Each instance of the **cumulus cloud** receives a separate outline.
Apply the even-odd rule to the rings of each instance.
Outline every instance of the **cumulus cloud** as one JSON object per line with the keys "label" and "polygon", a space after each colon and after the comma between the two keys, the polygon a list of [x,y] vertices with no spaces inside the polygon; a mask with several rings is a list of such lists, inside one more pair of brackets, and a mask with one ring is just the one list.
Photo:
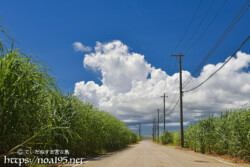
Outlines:
{"label": "cumulus cloud", "polygon": [[81,42],[75,42],[71,45],[73,45],[73,49],[77,52],[89,52],[93,49],[92,48],[88,46],[84,46]]}
{"label": "cumulus cloud", "polygon": [[[119,40],[106,43],[97,42],[93,53],[85,54],[83,62],[85,68],[89,68],[96,71],[100,71],[102,75],[101,86],[92,81],[87,82],[81,81],[75,84],[74,94],[83,100],[91,103],[100,108],[109,112],[128,124],[139,122],[151,123],[153,118],[156,114],[155,108],[163,108],[163,102],[160,96],[167,91],[168,98],[166,101],[166,107],[170,104],[171,99],[178,93],[179,78],[179,74],[168,75],[165,71],[154,67],[146,61],[143,55],[136,53],[130,52],[128,47]],[[248,68],[250,63],[250,55],[239,51],[235,57],[220,71],[201,87],[193,91],[184,94],[184,118],[185,124],[200,118],[208,113],[214,113],[229,108],[236,108],[249,102],[250,88],[250,73],[242,69]],[[187,89],[191,88],[204,80],[221,65],[222,62],[214,65],[210,64],[203,67],[199,77],[192,77],[191,82],[184,88]],[[168,126],[174,126],[178,125],[179,119],[178,104],[175,110],[167,119]],[[183,82],[191,76],[190,72],[183,70]]]}

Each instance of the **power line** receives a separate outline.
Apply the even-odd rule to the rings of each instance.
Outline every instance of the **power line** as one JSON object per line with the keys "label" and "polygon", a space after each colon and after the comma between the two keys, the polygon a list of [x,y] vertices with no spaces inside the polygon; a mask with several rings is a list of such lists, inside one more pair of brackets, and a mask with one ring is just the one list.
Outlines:
{"label": "power line", "polygon": [[225,38],[232,29],[242,17],[246,11],[247,11],[249,6],[248,4],[249,0],[247,0],[247,1],[240,10],[237,14],[233,20],[227,28],[220,37],[217,41],[215,45],[213,47],[209,52],[207,55],[200,64],[194,71],[187,80],[183,83],[183,87],[184,87],[189,83],[192,78],[192,76],[194,76],[205,63],[207,60],[213,53]]}
{"label": "power line", "polygon": [[174,107],[167,115],[168,116],[173,113],[180,99],[178,99],[175,104]]}
{"label": "power line", "polygon": [[197,73],[200,68],[204,65],[207,60],[212,54],[215,50],[221,43],[225,38],[231,30],[239,20],[244,14],[247,10],[249,6],[242,12],[242,10],[246,7],[248,2],[250,1],[248,0],[243,6],[236,16],[224,32],[214,46],[210,51],[206,57],[204,58],[202,62],[198,67],[192,74],[193,75]]}
{"label": "power line", "polygon": [[199,24],[188,40],[182,48],[181,51],[185,48],[186,48],[186,47],[190,42],[199,30],[201,26],[206,18],[211,9],[213,5],[215,0],[213,0],[210,5],[205,14],[201,20]]}
{"label": "power line", "polygon": [[160,122],[163,122],[164,117],[163,119],[163,113],[160,117]]}
{"label": "power line", "polygon": [[201,86],[206,82],[220,70],[231,60],[234,56],[245,44],[249,39],[250,37],[249,35],[246,39],[240,46],[230,57],[231,58],[229,58],[215,71],[205,80],[198,85],[191,89],[184,91],[182,92],[189,92],[196,89]]}
{"label": "power line", "polygon": [[[178,89],[175,93],[175,94],[170,103],[166,109],[167,112],[170,108],[170,105],[171,107],[173,103],[174,105],[174,106],[172,110],[167,114],[165,115],[168,116],[173,112],[176,107],[177,103],[178,105],[179,100],[179,98],[175,104],[174,103],[174,102],[178,94],[179,90]],[[160,120],[163,121],[163,115],[161,115]]]}
{"label": "power line", "polygon": [[168,110],[173,103],[175,98],[177,97],[179,90],[177,90],[174,96],[171,101],[166,110]]}
{"label": "power line", "polygon": [[213,23],[217,17],[221,12],[225,5],[228,1],[229,0],[224,0],[224,2],[221,6],[217,11],[215,15],[208,24],[206,28],[200,35],[197,39],[197,40],[193,42],[191,46],[190,46],[188,50],[192,49],[199,41],[206,33],[209,28]]}
{"label": "power line", "polygon": [[189,83],[192,78],[192,76],[196,74],[199,70],[205,63],[207,60],[212,54],[215,50],[220,44],[228,34],[231,30],[235,24],[236,24],[246,11],[247,11],[248,7],[243,11],[243,10],[246,6],[249,1],[249,0],[243,5],[243,7],[241,9],[230,24],[219,39],[214,46],[210,51],[206,57],[205,57],[201,63],[192,74],[184,83],[184,87]]}
{"label": "power line", "polygon": [[196,17],[199,10],[203,1],[201,0],[200,1],[198,7],[197,7],[195,12],[191,20],[184,33],[179,41],[176,46],[174,50],[175,51],[180,45],[187,34],[188,30],[189,32],[190,27],[192,24],[195,18]]}
{"label": "power line", "polygon": [[[176,98],[178,94],[178,89],[175,94],[167,108],[166,111],[168,111],[168,110],[173,103]],[[160,120],[163,121],[164,120],[163,115],[163,113],[160,117]],[[166,116],[171,115],[169,113],[164,116]],[[175,104],[174,108],[175,108],[177,104]],[[171,113],[173,109],[169,112]],[[178,102],[177,101],[177,103],[178,103]]]}

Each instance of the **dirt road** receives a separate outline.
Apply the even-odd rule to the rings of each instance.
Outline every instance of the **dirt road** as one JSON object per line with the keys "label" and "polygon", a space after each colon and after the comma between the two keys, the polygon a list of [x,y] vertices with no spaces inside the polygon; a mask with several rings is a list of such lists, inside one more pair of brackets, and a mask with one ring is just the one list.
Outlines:
{"label": "dirt road", "polygon": [[103,156],[87,161],[85,165],[80,165],[77,167],[229,167],[236,166],[234,167],[243,166],[250,166],[248,165],[244,165],[231,163],[214,157],[193,152],[194,151],[176,149],[171,147],[162,146],[151,142],[152,141],[142,141],[141,143],[129,147],[128,149]]}

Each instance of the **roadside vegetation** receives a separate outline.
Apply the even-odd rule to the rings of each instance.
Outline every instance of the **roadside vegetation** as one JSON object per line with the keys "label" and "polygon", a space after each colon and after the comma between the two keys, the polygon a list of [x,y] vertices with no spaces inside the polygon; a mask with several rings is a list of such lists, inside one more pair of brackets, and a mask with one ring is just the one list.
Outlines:
{"label": "roadside vegetation", "polygon": [[[9,50],[3,43],[5,40],[1,39],[0,44],[0,167],[4,156],[15,156],[15,152],[20,148],[27,150],[53,150],[57,149],[64,150],[69,150],[69,156],[77,158],[114,150],[120,149],[131,143],[135,143],[139,141],[138,135],[128,129],[126,125],[110,114],[104,111],[101,111],[92,105],[82,101],[74,95],[68,94],[64,94],[58,87],[54,78],[50,76],[48,68],[40,62],[31,56],[27,56],[18,49],[14,49],[11,45]],[[1,38],[4,36],[12,45],[12,41],[7,35],[4,28],[0,25],[1,34]],[[26,155],[24,156],[32,158],[32,155]],[[8,166],[6,163],[4,166]]]}
{"label": "roadside vegetation", "polygon": [[[220,116],[210,116],[195,123],[188,126],[184,133],[185,140],[184,147],[203,153],[214,153],[220,155],[229,155],[233,157],[237,157],[250,162],[250,108],[246,106],[245,108],[229,111],[222,112]],[[158,141],[162,144],[168,144],[178,146],[180,146],[180,131],[166,131],[159,137]]]}

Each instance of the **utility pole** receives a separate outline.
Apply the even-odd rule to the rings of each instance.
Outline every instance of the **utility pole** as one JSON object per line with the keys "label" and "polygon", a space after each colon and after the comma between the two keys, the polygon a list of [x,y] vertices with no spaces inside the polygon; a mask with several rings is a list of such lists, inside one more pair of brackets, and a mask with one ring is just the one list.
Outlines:
{"label": "utility pole", "polygon": [[179,93],[180,91],[180,123],[181,139],[181,146],[183,149],[184,145],[184,139],[183,124],[183,103],[182,99],[183,95],[182,86],[182,59],[181,59],[183,55],[181,53],[177,55],[170,55],[173,56],[179,57],[179,72],[180,88],[179,86],[180,90]]}
{"label": "utility pole", "polygon": [[156,119],[154,118],[155,125],[154,123],[155,127],[154,126],[155,130],[154,128],[155,135],[155,141],[156,139],[156,130],[157,128],[156,123]]}
{"label": "utility pole", "polygon": [[141,138],[141,123],[139,123],[139,135]]}
{"label": "utility pole", "polygon": [[165,97],[169,97],[165,95],[165,92],[163,96],[160,97],[163,97],[163,101],[164,107],[163,107],[164,121],[164,127],[163,128],[165,132],[165,124],[166,120],[165,115],[166,115],[165,104]]}
{"label": "utility pole", "polygon": [[157,109],[158,115],[157,130],[157,135],[159,141],[159,113],[160,109]]}
{"label": "utility pole", "polygon": [[153,141],[155,141],[155,119],[154,117],[153,124]]}

